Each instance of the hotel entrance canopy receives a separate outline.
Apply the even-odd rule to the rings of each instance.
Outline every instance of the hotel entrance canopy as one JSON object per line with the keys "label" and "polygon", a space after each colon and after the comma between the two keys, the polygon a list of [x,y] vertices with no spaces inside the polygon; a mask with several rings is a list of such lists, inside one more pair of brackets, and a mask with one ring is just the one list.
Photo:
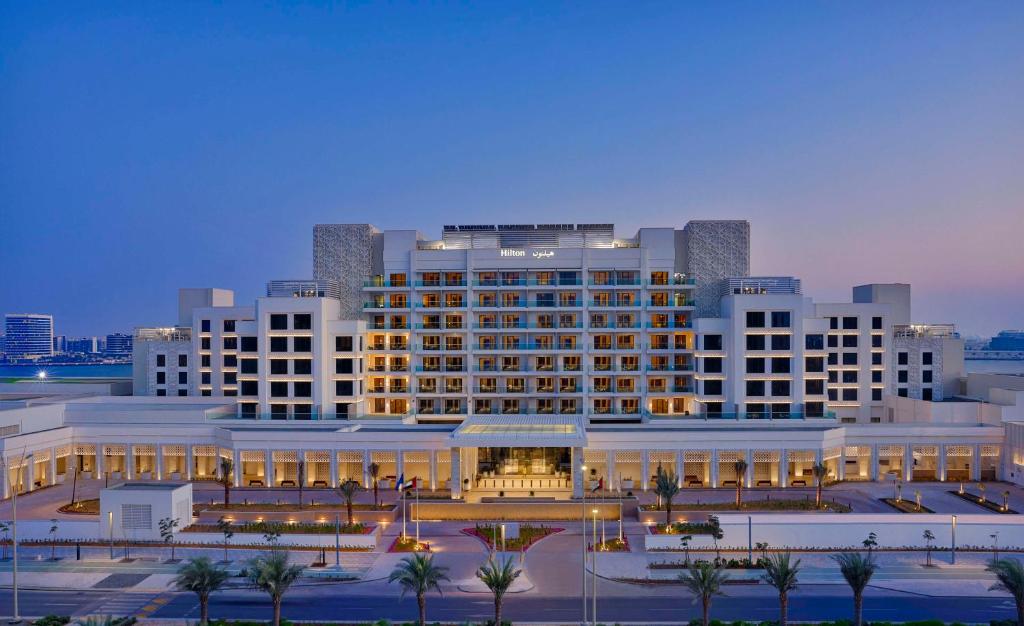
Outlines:
{"label": "hotel entrance canopy", "polygon": [[558,415],[546,416],[502,416],[475,416],[467,419],[448,437],[452,447],[585,447],[587,443],[584,421],[581,416]]}

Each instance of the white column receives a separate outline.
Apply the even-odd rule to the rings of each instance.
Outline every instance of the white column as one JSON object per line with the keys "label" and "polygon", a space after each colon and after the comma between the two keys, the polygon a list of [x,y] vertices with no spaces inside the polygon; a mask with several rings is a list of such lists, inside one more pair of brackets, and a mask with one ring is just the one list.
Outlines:
{"label": "white column", "polygon": [[11,480],[10,476],[11,472],[9,465],[10,458],[5,458],[2,466],[2,470],[4,473],[2,480],[3,496],[5,499],[11,497],[11,490],[10,488]]}
{"label": "white column", "polygon": [[845,469],[846,465],[845,452],[845,445],[840,447],[840,454],[837,460],[837,468],[836,472],[837,476],[837,479],[841,481],[845,480]]}
{"label": "white column", "polygon": [[869,472],[871,481],[879,481],[879,451],[877,443],[871,446],[870,464],[870,468]]}
{"label": "white column", "polygon": [[105,470],[104,465],[103,444],[96,444],[95,461],[95,468],[94,477],[98,479],[103,479]]}
{"label": "white column", "polygon": [[713,489],[719,487],[719,469],[718,450],[714,449],[710,451],[710,485]]}
{"label": "white column", "polygon": [[134,457],[133,448],[131,444],[125,444],[125,472],[124,472],[126,480],[131,480],[135,478]]}
{"label": "white column", "polygon": [[49,473],[49,477],[48,484],[52,485],[56,485],[56,480],[57,472],[56,474],[57,465],[56,448],[50,448]]}
{"label": "white column", "polygon": [[428,477],[430,491],[435,491],[437,487],[437,450],[431,450],[428,452],[429,456],[429,479]]}
{"label": "white column", "polygon": [[[154,450],[155,450],[154,467],[154,476],[156,480],[163,480],[163,455],[162,446],[158,445],[155,445]],[[77,461],[73,455],[71,458]]]}
{"label": "white column", "polygon": [[[404,452],[401,450],[396,450],[396,478],[404,477],[405,469],[405,465]],[[412,476],[406,478],[406,480],[411,480]]]}
{"label": "white column", "polygon": [[264,483],[267,488],[274,486],[274,467],[272,450],[266,449],[264,453],[264,462],[265,468]]}
{"label": "white column", "polygon": [[789,487],[789,469],[788,450],[783,449],[780,450],[779,463],[779,473],[778,482],[781,487]]}
{"label": "white column", "polygon": [[235,487],[239,487],[242,486],[244,471],[241,450],[233,450],[233,482]]}
{"label": "white column", "polygon": [[970,471],[970,479],[973,481],[980,481],[981,477],[981,465],[980,446],[976,444],[972,446],[972,457]]}
{"label": "white column", "polygon": [[462,498],[461,458],[461,450],[457,446],[450,449],[450,477],[449,482],[452,498]]}
{"label": "white column", "polygon": [[583,448],[579,447],[573,447],[571,456],[572,464],[572,497],[577,498],[583,497],[584,491],[584,472],[581,467],[584,463]]}
{"label": "white column", "polygon": [[24,475],[24,491],[28,492],[34,490],[34,484],[35,462],[32,456],[25,458]]}
{"label": "white column", "polygon": [[677,485],[681,488],[685,486],[684,477],[684,455],[683,450],[676,450],[676,461]]}
{"label": "white column", "polygon": [[369,467],[371,463],[371,454],[369,450],[364,450],[362,454],[363,474],[363,487],[367,489],[373,489],[372,478],[370,474]]}
{"label": "white column", "polygon": [[903,480],[906,482],[911,482],[913,475],[913,465],[914,461],[913,456],[913,446],[909,443],[904,446],[903,475]]}
{"label": "white column", "polygon": [[193,476],[194,456],[193,445],[187,445],[185,449],[185,480],[192,480]]}
{"label": "white column", "polygon": [[606,456],[606,464],[608,479],[608,484],[605,488],[618,492],[620,488],[620,484],[616,475],[615,460],[615,451],[607,451]]}
{"label": "white column", "polygon": [[941,443],[938,447],[937,472],[937,479],[942,482],[946,481],[947,464],[946,461],[946,445]]}
{"label": "white column", "polygon": [[746,452],[746,460],[747,466],[744,477],[745,487],[750,488],[754,487],[754,451],[749,449]]}
{"label": "white column", "polygon": [[645,492],[648,490],[650,480],[649,457],[649,452],[646,450],[641,450],[641,476],[640,476],[642,487],[642,491]]}
{"label": "white column", "polygon": [[327,450],[330,455],[329,460],[330,479],[328,483],[332,488],[337,488],[339,485],[338,450]]}

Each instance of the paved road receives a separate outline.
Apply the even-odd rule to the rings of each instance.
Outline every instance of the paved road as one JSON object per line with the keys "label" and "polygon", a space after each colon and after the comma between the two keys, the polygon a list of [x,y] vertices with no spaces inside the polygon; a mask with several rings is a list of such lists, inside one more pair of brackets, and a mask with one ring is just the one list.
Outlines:
{"label": "paved road", "polygon": [[[303,620],[338,619],[368,620],[386,618],[397,620],[412,620],[416,613],[415,600],[410,597],[400,601],[395,595],[365,595],[358,585],[324,585],[295,589],[285,599],[283,611],[286,618]],[[942,598],[870,590],[865,601],[865,618],[871,620],[901,621],[927,619],[941,619],[947,621],[981,622],[1014,617],[1012,601],[1002,598]],[[152,600],[153,595],[99,592],[25,591],[21,594],[22,613],[28,615],[57,614],[81,614],[104,609],[141,607]],[[699,616],[699,607],[680,591],[633,600],[619,597],[599,601],[598,616],[601,621],[652,623],[684,622]],[[848,617],[852,604],[847,588],[839,585],[817,585],[797,592],[791,599],[790,618],[798,620],[831,620]],[[507,597],[505,617],[516,622],[548,622],[571,623],[580,619],[580,599],[531,595]],[[769,590],[729,589],[729,597],[716,599],[712,612],[715,618],[759,620],[775,619],[778,606]],[[493,605],[488,595],[448,594],[443,598],[433,595],[428,600],[428,618],[455,621],[484,620],[492,615]],[[247,591],[232,591],[214,595],[211,605],[211,616],[242,619],[269,619],[271,607],[264,595]],[[191,594],[165,594],[166,603],[153,613],[153,617],[197,619],[199,607]],[[11,595],[8,589],[0,592],[0,615],[11,615]]]}

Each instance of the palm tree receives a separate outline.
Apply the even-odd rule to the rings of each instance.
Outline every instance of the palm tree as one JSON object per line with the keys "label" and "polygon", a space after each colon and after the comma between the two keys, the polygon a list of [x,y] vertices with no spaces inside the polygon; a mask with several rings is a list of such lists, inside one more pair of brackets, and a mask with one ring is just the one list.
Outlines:
{"label": "palm tree", "polygon": [[736,505],[737,509],[740,509],[742,505],[742,491],[744,479],[748,468],[748,464],[745,459],[740,459],[734,462],[734,466],[736,487]]}
{"label": "palm tree", "polygon": [[671,527],[671,522],[672,500],[680,491],[677,475],[672,471],[666,471],[659,466],[657,472],[655,483],[655,493],[665,502],[666,510],[666,527]]}
{"label": "palm tree", "polygon": [[767,558],[764,562],[765,573],[762,579],[778,590],[780,609],[780,617],[779,622],[780,626],[787,626],[788,600],[788,593],[797,587],[797,578],[800,568],[801,559],[791,562],[791,554],[788,552],[780,554],[775,554]]}
{"label": "palm tree", "polygon": [[379,507],[378,482],[380,468],[379,464],[371,462],[368,468],[368,472],[371,478],[374,498],[374,507]]}
{"label": "palm tree", "polygon": [[248,564],[247,569],[249,582],[256,588],[269,594],[273,604],[273,626],[280,626],[281,618],[281,605],[283,596],[289,588],[300,576],[303,570],[302,566],[290,564],[287,551],[274,550],[267,555],[254,558]]}
{"label": "palm tree", "polygon": [[353,499],[360,489],[359,484],[355,481],[350,479],[341,484],[336,490],[338,494],[342,499],[346,505],[347,519],[347,523],[350,527],[354,524],[353,507]]}
{"label": "palm tree", "polygon": [[824,481],[828,474],[828,467],[823,463],[814,463],[811,469],[816,482],[816,508],[821,508],[822,502],[822,493]]}
{"label": "palm tree", "polygon": [[488,559],[488,563],[478,569],[476,576],[494,593],[495,613],[494,624],[498,626],[502,625],[502,604],[504,595],[521,573],[521,570],[515,568],[511,558],[505,559],[499,566],[493,558]]}
{"label": "palm tree", "polygon": [[303,492],[306,476],[305,460],[299,459],[296,463],[296,479],[298,490],[298,508],[301,509],[303,505]]}
{"label": "palm tree", "polygon": [[180,567],[173,581],[174,586],[178,591],[195,593],[198,597],[200,608],[200,626],[203,626],[208,623],[208,606],[210,594],[221,588],[228,579],[230,575],[226,570],[213,564],[209,558],[205,556],[191,559]]}
{"label": "palm tree", "polygon": [[226,458],[221,458],[219,468],[220,472],[218,480],[222,485],[224,489],[224,500],[225,508],[230,507],[230,490],[233,485],[233,476],[234,464],[232,459]]}
{"label": "palm tree", "polygon": [[716,595],[725,595],[721,590],[722,585],[729,577],[718,567],[706,562],[697,562],[690,566],[689,570],[679,575],[680,581],[695,595],[694,603],[699,596],[702,603],[703,626],[709,626],[709,613],[712,597]]}
{"label": "palm tree", "polygon": [[996,574],[997,582],[989,589],[1006,591],[1013,595],[1016,604],[1018,624],[1024,624],[1024,567],[1018,559],[1009,558],[1005,559],[992,559],[986,567],[986,571]]}
{"label": "palm tree", "polygon": [[932,549],[932,542],[935,538],[934,534],[930,530],[926,529],[923,533],[923,538],[926,543],[926,566],[930,567],[932,564],[932,559],[931,555]]}
{"label": "palm tree", "polygon": [[449,580],[447,574],[447,568],[434,565],[433,560],[433,555],[416,554],[402,560],[391,573],[388,582],[398,582],[402,587],[402,596],[411,591],[416,595],[419,612],[419,626],[425,626],[426,620],[425,594],[431,589],[435,589],[438,593],[443,595],[439,585],[441,580]]}
{"label": "palm tree", "polygon": [[862,626],[863,592],[877,568],[876,564],[871,555],[865,556],[858,552],[840,554],[831,556],[838,564],[844,578],[853,591],[854,599],[854,626]]}

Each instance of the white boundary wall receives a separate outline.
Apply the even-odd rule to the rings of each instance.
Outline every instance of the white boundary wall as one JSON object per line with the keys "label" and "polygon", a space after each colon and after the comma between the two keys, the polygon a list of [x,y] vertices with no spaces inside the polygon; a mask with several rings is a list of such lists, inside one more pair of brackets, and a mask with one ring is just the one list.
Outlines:
{"label": "white boundary wall", "polygon": [[[322,547],[335,548],[335,534],[302,534],[284,533],[279,536],[278,544],[284,546]],[[340,546],[344,548],[375,549],[378,542],[378,532],[375,530],[369,533],[360,535],[348,534],[342,534],[340,538]],[[178,532],[175,540],[180,543],[193,543],[210,544],[214,546],[224,546],[224,537],[222,533],[194,532]],[[235,533],[227,545],[266,545],[266,539],[262,533]]]}
{"label": "white boundary wall", "polygon": [[[51,537],[50,530],[53,524],[50,520],[19,520],[17,526],[17,535],[19,543],[30,540],[46,540],[53,539],[74,541],[78,540],[89,541],[95,540],[100,537],[98,521],[83,521],[62,519],[57,522],[57,533]],[[0,536],[9,540],[12,534],[9,530],[5,535]],[[4,520],[5,524],[11,525],[10,520]]]}
{"label": "white boundary wall", "polygon": [[[932,547],[949,548],[952,543],[953,516],[942,514],[788,514],[751,515],[748,539],[748,515],[723,515],[719,517],[724,535],[719,547],[744,549],[759,542],[766,542],[771,549],[788,548],[862,548],[862,542],[871,532],[875,532],[878,546],[883,548],[924,547],[923,531],[930,530],[935,537]],[[994,543],[990,535],[997,534],[999,547],[1024,548],[1024,515],[970,514],[956,516],[956,544],[958,548],[971,547],[989,548]],[[647,550],[681,549],[680,535],[656,535],[646,534],[645,546]],[[694,535],[689,544],[692,549],[711,547],[714,543],[708,535]]]}

